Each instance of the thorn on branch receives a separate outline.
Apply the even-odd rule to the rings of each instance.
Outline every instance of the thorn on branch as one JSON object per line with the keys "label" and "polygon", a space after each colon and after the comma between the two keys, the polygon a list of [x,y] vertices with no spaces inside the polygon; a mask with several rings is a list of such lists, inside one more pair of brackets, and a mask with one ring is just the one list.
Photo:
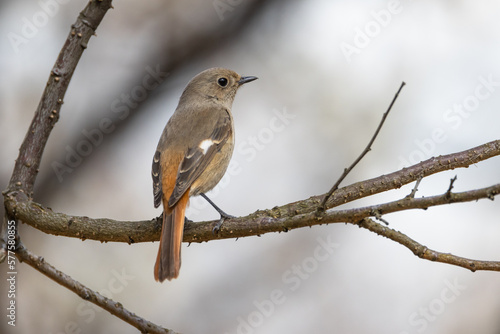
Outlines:
{"label": "thorn on branch", "polygon": [[450,179],[450,184],[448,188],[448,189],[445,194],[445,198],[450,199],[452,194],[453,185],[454,183],[457,179],[457,175],[455,175],[454,178]]}

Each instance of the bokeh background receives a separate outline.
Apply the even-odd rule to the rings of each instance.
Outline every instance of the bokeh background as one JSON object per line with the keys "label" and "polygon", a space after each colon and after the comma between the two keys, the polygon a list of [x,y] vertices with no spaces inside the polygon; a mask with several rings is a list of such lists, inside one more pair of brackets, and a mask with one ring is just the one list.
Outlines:
{"label": "bokeh background", "polygon": [[[343,185],[390,172],[434,156],[464,150],[499,138],[500,111],[500,3],[496,1],[277,1],[237,0],[141,1],[121,0],[108,12],[83,55],[70,84],[60,118],[48,142],[36,186],[35,199],[53,210],[70,214],[126,220],[148,219],[160,215],[161,209],[154,209],[150,171],[152,157],[162,130],[174,110],[183,88],[194,75],[209,67],[220,66],[260,78],[239,91],[233,107],[237,142],[232,171],[210,197],[232,215],[242,215],[326,192],[341,173],[364,148],[402,80],[407,83],[373,149],[347,179]],[[452,266],[421,260],[398,244],[351,225],[335,224],[275,234],[183,246],[183,262],[180,279],[159,285],[152,277],[158,243],[127,244],[105,243],[51,236],[24,225],[19,228],[25,245],[53,265],[94,290],[100,291],[147,319],[181,333],[500,333],[500,275],[492,272],[470,272]],[[6,187],[18,150],[36,108],[52,66],[73,22],[87,1],[40,0],[0,2],[0,118],[0,183]],[[137,333],[129,325],[86,302],[29,267],[18,263],[17,327],[6,326],[6,264],[0,264],[1,333]],[[500,207],[497,199],[385,215],[391,226],[433,249],[477,259],[500,260]],[[423,180],[417,196],[440,194],[447,190],[451,178],[457,174],[456,192],[500,183],[498,157],[464,169],[447,172]],[[409,193],[413,185],[352,203],[350,207],[399,199]],[[217,219],[216,212],[195,198],[187,215],[192,220]],[[66,161],[68,153],[79,148],[87,154],[70,167]],[[314,250],[329,242],[332,252],[318,260]],[[111,119],[113,130],[104,134],[98,126],[103,119]],[[143,80],[159,82],[155,89],[144,89]],[[88,133],[93,133],[95,143],[84,148]],[[57,163],[69,168],[62,173],[55,170]]]}

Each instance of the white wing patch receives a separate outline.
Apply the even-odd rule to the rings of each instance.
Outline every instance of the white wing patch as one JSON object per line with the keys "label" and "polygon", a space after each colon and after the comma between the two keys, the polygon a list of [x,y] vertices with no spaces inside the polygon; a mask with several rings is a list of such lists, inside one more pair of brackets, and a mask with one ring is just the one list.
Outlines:
{"label": "white wing patch", "polygon": [[206,154],[208,149],[215,143],[210,139],[205,139],[199,144],[199,148],[203,151],[203,154]]}

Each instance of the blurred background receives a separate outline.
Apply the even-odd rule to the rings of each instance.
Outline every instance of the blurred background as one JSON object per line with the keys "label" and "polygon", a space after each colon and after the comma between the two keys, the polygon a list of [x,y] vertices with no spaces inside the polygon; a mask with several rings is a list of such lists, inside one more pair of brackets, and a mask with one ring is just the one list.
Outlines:
{"label": "blurred background", "polygon": [[[182,90],[193,75],[216,65],[260,78],[239,91],[233,107],[236,130],[236,147],[231,171],[209,196],[228,213],[241,215],[325,193],[365,146],[402,81],[407,83],[372,150],[342,185],[385,174],[435,156],[464,150],[499,138],[500,111],[500,26],[498,1],[285,1],[235,0],[143,1],[115,1],[82,56],[67,92],[59,121],[50,136],[36,185],[35,200],[62,213],[127,220],[149,219],[162,213],[153,207],[151,161],[162,130],[175,108]],[[57,268],[150,321],[182,333],[471,333],[500,333],[500,275],[494,272],[471,272],[449,265],[420,260],[401,245],[351,225],[335,224],[275,234],[183,246],[183,262],[180,278],[160,285],[153,280],[153,269],[158,243],[127,245],[51,236],[25,225],[19,227],[24,244]],[[0,5],[0,98],[2,102],[0,129],[0,183],[6,188],[20,146],[44,88],[51,69],[73,23],[87,1],[42,0],[38,1],[2,1]],[[395,228],[431,248],[475,259],[500,260],[500,208],[498,199],[391,214],[383,217]],[[17,289],[18,318],[16,328],[9,327],[4,314],[0,326],[1,333],[137,333],[131,326],[86,302],[24,264],[18,264]],[[447,190],[451,177],[458,176],[454,190],[463,191],[500,183],[500,159],[494,158],[468,168],[445,172],[422,181],[417,196],[441,194]],[[218,214],[199,199],[193,199],[187,216],[193,220],[217,219]],[[352,203],[348,207],[386,202],[406,196],[414,184],[401,189]],[[0,307],[5,312],[7,306],[6,265],[1,264]]]}

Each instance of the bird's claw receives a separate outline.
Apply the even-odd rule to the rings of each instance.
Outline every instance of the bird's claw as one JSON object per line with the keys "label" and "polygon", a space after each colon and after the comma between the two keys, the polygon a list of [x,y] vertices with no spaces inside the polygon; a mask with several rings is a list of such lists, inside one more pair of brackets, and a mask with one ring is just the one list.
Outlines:
{"label": "bird's claw", "polygon": [[217,235],[220,230],[221,227],[223,223],[226,219],[230,219],[235,218],[237,217],[224,213],[224,215],[221,214],[221,218],[220,219],[216,224],[213,229],[212,232],[214,235]]}

